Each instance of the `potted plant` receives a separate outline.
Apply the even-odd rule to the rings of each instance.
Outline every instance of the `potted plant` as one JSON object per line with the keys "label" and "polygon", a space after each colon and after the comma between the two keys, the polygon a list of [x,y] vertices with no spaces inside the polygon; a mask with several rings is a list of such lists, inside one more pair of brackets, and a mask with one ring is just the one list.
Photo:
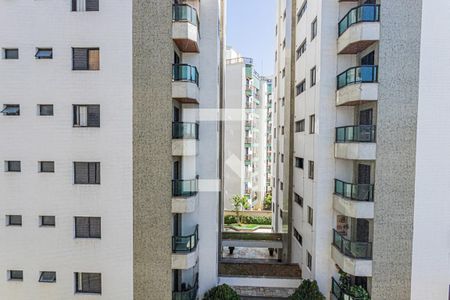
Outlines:
{"label": "potted plant", "polygon": [[233,203],[234,210],[236,213],[237,221],[239,226],[241,224],[241,220],[240,211],[245,210],[243,209],[248,209],[249,207],[248,201],[246,196],[234,195],[232,198],[232,205]]}

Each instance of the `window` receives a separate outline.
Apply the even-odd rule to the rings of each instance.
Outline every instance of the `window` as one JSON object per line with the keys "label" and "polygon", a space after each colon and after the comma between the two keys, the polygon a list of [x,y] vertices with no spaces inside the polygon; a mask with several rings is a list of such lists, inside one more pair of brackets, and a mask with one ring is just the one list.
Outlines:
{"label": "window", "polygon": [[311,41],[316,37],[317,33],[317,18],[315,18],[313,22],[311,24]]}
{"label": "window", "polygon": [[309,126],[310,130],[309,132],[310,134],[314,134],[315,132],[315,115],[310,115],[309,120],[309,124],[310,122]]}
{"label": "window", "polygon": [[53,52],[52,48],[38,48],[36,53],[35,56],[38,59],[52,59],[53,57]]}
{"label": "window", "polygon": [[313,210],[309,205],[308,207],[308,222],[312,227],[313,223]]}
{"label": "window", "polygon": [[21,172],[21,162],[19,161],[6,161],[5,164],[5,171],[8,172]]}
{"label": "window", "polygon": [[296,229],[295,227],[294,230],[294,236],[299,243],[301,247],[302,245],[302,237]]}
{"label": "window", "polygon": [[40,226],[42,226],[55,227],[56,222],[55,220],[55,216],[40,216]]}
{"label": "window", "polygon": [[73,127],[100,127],[100,105],[73,105]]}
{"label": "window", "polygon": [[46,104],[42,104],[38,106],[39,110],[39,115],[42,116],[53,116],[54,114],[53,109],[53,105]]}
{"label": "window", "polygon": [[75,237],[78,238],[101,238],[101,218],[99,217],[75,217]]}
{"label": "window", "polygon": [[299,59],[306,50],[306,38],[298,48],[297,47],[296,54],[296,58]]}
{"label": "window", "polygon": [[282,48],[284,49],[286,45],[286,39],[284,39],[282,43]]}
{"label": "window", "polygon": [[16,49],[4,49],[4,59],[19,59],[19,50],[15,48]]}
{"label": "window", "polygon": [[283,15],[283,20],[287,19],[286,18],[286,10],[285,8]]}
{"label": "window", "polygon": [[99,0],[72,0],[72,11],[79,11],[77,12],[86,11],[99,11]]}
{"label": "window", "polygon": [[310,269],[308,270],[312,270],[312,258],[311,254],[307,251],[307,267]]}
{"label": "window", "polygon": [[100,184],[100,162],[74,162],[74,183],[77,184]]}
{"label": "window", "polygon": [[302,169],[304,168],[304,159],[299,157],[295,157],[295,167]]}
{"label": "window", "polygon": [[284,135],[284,126],[281,126],[281,134]]}
{"label": "window", "polygon": [[22,226],[22,216],[20,215],[7,215],[6,217],[7,221],[7,225],[10,226]]}
{"label": "window", "polygon": [[299,22],[301,18],[304,14],[306,11],[307,5],[307,1],[305,0],[304,2],[297,13],[297,23]]}
{"label": "window", "polygon": [[20,115],[20,105],[12,104],[6,104],[3,106],[3,110],[0,112],[4,114],[2,115],[9,116],[16,116]]}
{"label": "window", "polygon": [[303,198],[299,195],[296,193],[294,193],[294,201],[300,205],[300,207],[303,207]]}
{"label": "window", "polygon": [[303,81],[299,83],[296,87],[296,95],[299,95],[305,91],[305,80],[303,80]]}
{"label": "window", "polygon": [[308,176],[309,179],[314,179],[314,161],[309,161]]}
{"label": "window", "polygon": [[52,161],[40,161],[39,164],[39,172],[46,173],[51,173],[55,172],[54,162]]}
{"label": "window", "polygon": [[283,212],[281,208],[279,211],[280,218],[282,219],[283,217]]}
{"label": "window", "polygon": [[310,83],[311,85],[310,84],[311,87],[315,85],[316,83],[316,67],[313,67],[310,71]]}
{"label": "window", "polygon": [[8,280],[15,280],[22,281],[23,279],[23,271],[21,270],[9,270],[8,273]]}
{"label": "window", "polygon": [[40,273],[39,282],[51,283],[56,282],[56,272],[50,271],[43,271]]}
{"label": "window", "polygon": [[284,160],[284,154],[281,154],[281,161],[283,164]]}
{"label": "window", "polygon": [[283,107],[285,104],[285,98],[284,96],[281,100],[281,103]]}
{"label": "window", "polygon": [[285,76],[285,68],[283,68],[282,71],[282,78],[286,77]]}
{"label": "window", "polygon": [[280,182],[280,190],[284,190],[283,189],[284,185],[283,187],[283,182]]}
{"label": "window", "polygon": [[99,70],[100,68],[99,48],[72,48],[73,50],[73,70]]}
{"label": "window", "polygon": [[101,294],[101,273],[75,273],[75,292],[78,293],[94,293]]}
{"label": "window", "polygon": [[305,129],[305,120],[303,119],[301,120],[296,122],[295,124],[295,128],[296,132],[303,132]]}

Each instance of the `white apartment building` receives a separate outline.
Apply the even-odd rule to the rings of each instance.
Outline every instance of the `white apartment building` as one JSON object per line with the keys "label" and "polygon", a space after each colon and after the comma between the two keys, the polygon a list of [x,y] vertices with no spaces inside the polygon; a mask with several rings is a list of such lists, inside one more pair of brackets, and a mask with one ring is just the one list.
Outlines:
{"label": "white apartment building", "polygon": [[231,199],[234,195],[247,195],[250,208],[261,209],[266,190],[266,157],[267,141],[266,137],[267,125],[267,104],[269,100],[268,85],[269,79],[261,76],[256,72],[252,59],[243,57],[229,46],[226,53],[225,97],[226,119],[224,130],[224,159],[225,163],[224,170],[224,206],[226,210],[233,210]]}
{"label": "white apartment building", "polygon": [[348,273],[352,285],[362,286],[373,299],[444,299],[448,298],[450,277],[448,255],[450,249],[447,241],[450,209],[438,195],[447,195],[450,187],[444,183],[450,172],[446,162],[441,159],[450,149],[445,136],[435,133],[449,127],[447,115],[450,108],[445,99],[449,92],[442,66],[449,62],[449,20],[445,16],[450,10],[450,5],[445,1],[337,1],[279,0],[278,4],[276,37],[277,43],[274,100],[274,222],[276,231],[287,233],[287,256],[290,261],[299,263],[304,278],[316,279],[322,292],[332,299],[342,299],[355,296],[341,286],[338,271]]}
{"label": "white apartment building", "polygon": [[4,165],[0,178],[1,197],[0,202],[0,237],[3,247],[0,260],[0,299],[180,299],[192,299],[217,284],[217,244],[219,198],[218,183],[220,176],[219,126],[217,121],[202,121],[199,116],[202,109],[218,109],[220,105],[220,86],[222,68],[223,4],[220,0],[162,2],[154,0],[90,0],[38,1],[0,1],[0,82],[0,132],[5,138],[0,148],[0,159]]}

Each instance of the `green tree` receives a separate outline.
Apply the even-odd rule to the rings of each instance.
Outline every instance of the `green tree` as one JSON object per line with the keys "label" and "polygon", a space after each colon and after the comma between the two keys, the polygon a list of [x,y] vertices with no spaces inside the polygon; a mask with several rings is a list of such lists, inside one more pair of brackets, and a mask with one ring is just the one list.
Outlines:
{"label": "green tree", "polygon": [[271,209],[272,201],[272,195],[269,193],[268,192],[265,196],[263,207],[265,210],[269,210]]}
{"label": "green tree", "polygon": [[296,290],[294,294],[289,297],[290,300],[325,300],[325,298],[319,289],[316,281],[310,281],[312,280],[304,279],[301,284]]}
{"label": "green tree", "polygon": [[240,296],[229,286],[225,284],[223,284],[213,288],[206,292],[203,298],[203,300],[240,300]]}
{"label": "green tree", "polygon": [[248,200],[246,196],[234,195],[232,198],[232,203],[234,207],[234,211],[236,212],[237,221],[240,226],[241,223],[240,211],[250,208],[249,207]]}

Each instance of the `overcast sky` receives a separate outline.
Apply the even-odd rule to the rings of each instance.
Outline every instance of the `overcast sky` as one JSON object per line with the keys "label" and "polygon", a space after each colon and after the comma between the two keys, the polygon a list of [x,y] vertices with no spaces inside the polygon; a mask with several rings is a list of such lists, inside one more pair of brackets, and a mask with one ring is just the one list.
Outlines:
{"label": "overcast sky", "polygon": [[227,0],[227,45],[231,46],[245,57],[250,57],[254,59],[254,64],[258,73],[262,75],[271,75],[274,73],[275,31],[276,9],[276,0]]}

